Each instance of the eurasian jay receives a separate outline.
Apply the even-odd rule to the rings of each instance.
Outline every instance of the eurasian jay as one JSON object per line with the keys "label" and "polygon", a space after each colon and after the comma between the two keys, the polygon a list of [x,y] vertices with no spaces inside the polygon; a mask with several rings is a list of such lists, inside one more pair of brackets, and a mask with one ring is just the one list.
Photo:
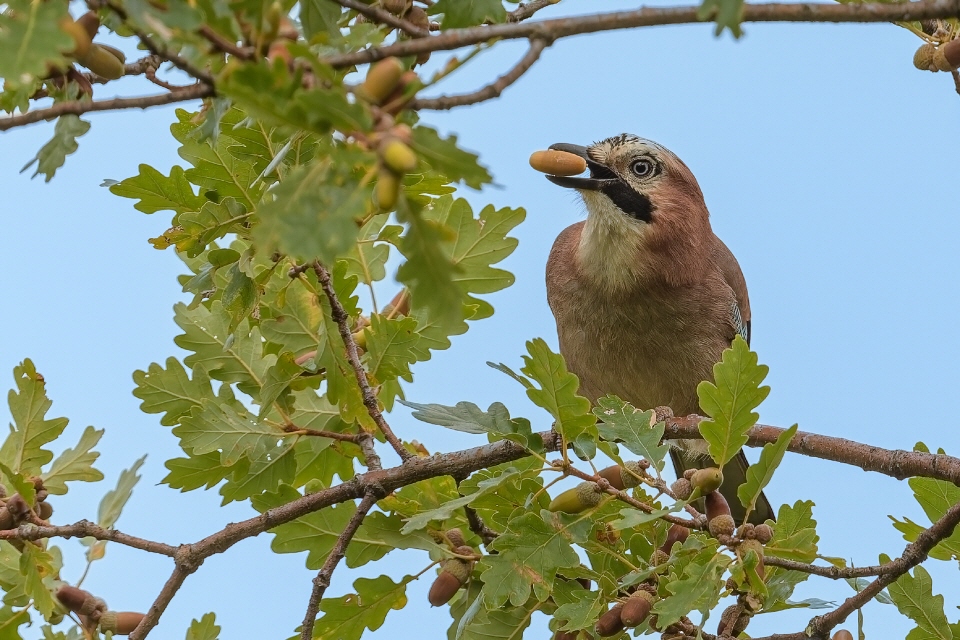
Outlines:
{"label": "eurasian jay", "polygon": [[[547,299],[556,320],[561,352],[570,370],[580,378],[580,393],[592,401],[612,393],[642,409],[668,405],[678,416],[698,413],[698,382],[713,379],[713,367],[737,334],[750,339],[751,313],[745,280],[735,256],[712,231],[703,195],[692,172],[677,156],[657,143],[624,133],[587,147],[559,143],[549,147],[585,158],[591,177],[546,176],[557,185],[578,190],[587,208],[587,219],[567,227],[555,240],[546,268]],[[747,461],[741,450],[724,468],[721,491],[729,503],[734,519],[740,523],[746,514],[735,492],[745,479]],[[671,455],[678,477],[685,469],[713,466],[702,440],[672,442]],[[748,521],[758,524],[775,517],[767,498],[762,495]]]}

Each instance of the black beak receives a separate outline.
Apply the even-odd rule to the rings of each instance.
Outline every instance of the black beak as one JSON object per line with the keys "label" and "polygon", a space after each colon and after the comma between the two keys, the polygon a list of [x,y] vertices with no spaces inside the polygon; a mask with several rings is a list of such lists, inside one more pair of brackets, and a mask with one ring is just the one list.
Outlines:
{"label": "black beak", "polygon": [[550,150],[562,151],[576,155],[586,160],[591,177],[587,178],[547,175],[547,179],[561,187],[597,191],[618,181],[608,169],[590,158],[586,147],[567,143],[557,143],[549,146]]}

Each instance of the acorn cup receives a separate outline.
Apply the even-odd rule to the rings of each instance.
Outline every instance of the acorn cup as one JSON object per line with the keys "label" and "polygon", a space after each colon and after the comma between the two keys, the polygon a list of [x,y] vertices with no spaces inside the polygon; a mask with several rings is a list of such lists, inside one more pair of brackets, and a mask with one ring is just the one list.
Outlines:
{"label": "acorn cup", "polygon": [[671,490],[678,500],[686,500],[690,498],[693,488],[689,480],[685,478],[680,478],[671,484]]}
{"label": "acorn cup", "polygon": [[[718,625],[717,634],[720,635],[725,629],[728,636],[736,637],[746,629],[752,616],[741,606],[736,604],[726,608],[721,615],[720,621]],[[736,613],[738,616],[736,621],[731,620]]]}
{"label": "acorn cup", "polygon": [[371,65],[363,84],[356,88],[355,92],[364,99],[375,104],[381,104],[393,91],[399,83],[404,70],[401,61],[395,57],[389,57]]}
{"label": "acorn cup", "polygon": [[638,461],[626,461],[623,467],[617,465],[613,465],[603,469],[598,472],[599,476],[607,480],[611,486],[620,491],[638,486],[640,482],[637,476],[641,475],[643,470]]}
{"label": "acorn cup", "polygon": [[919,70],[935,72],[938,70],[933,60],[936,48],[933,44],[925,43],[918,48],[915,53],[913,59],[914,66]]}
{"label": "acorn cup", "polygon": [[623,606],[620,615],[620,620],[625,627],[635,627],[643,623],[649,614],[655,601],[655,596],[644,590],[639,590],[632,593]]}
{"label": "acorn cup", "polygon": [[27,519],[31,511],[30,507],[19,493],[15,493],[6,501],[6,509],[12,517],[14,526],[16,526]]}
{"label": "acorn cup", "polygon": [[462,530],[458,528],[451,528],[445,532],[446,538],[454,548],[460,547],[466,545],[465,539]]}
{"label": "acorn cup", "polygon": [[551,501],[547,509],[553,512],[560,512],[574,514],[582,512],[599,504],[601,500],[602,493],[599,487],[596,483],[587,481],[582,483],[571,489],[564,491]]}
{"label": "acorn cup", "polygon": [[700,495],[706,495],[719,489],[723,481],[723,476],[721,470],[715,467],[710,467],[702,469],[696,470],[691,477],[690,482],[693,489],[700,488]]}
{"label": "acorn cup", "polygon": [[756,574],[761,582],[765,580],[764,551],[763,546],[757,539],[748,539],[741,542],[738,549],[738,554],[744,559],[749,551],[754,551],[758,558],[758,563],[756,567]]}
{"label": "acorn cup", "polygon": [[440,606],[448,602],[468,579],[471,571],[471,563],[457,558],[445,560],[441,565],[441,570],[431,587],[428,596],[428,600],[432,606]]}
{"label": "acorn cup", "polygon": [[138,626],[145,616],[145,614],[136,612],[119,612],[107,611],[101,614],[98,623],[99,629],[103,632],[111,632],[115,635],[128,635]]}
{"label": "acorn cup", "polygon": [[756,525],[754,529],[754,536],[760,543],[765,545],[770,542],[773,536],[773,528],[765,523],[764,524]]}
{"label": "acorn cup", "polygon": [[620,602],[616,602],[611,609],[601,615],[595,625],[595,630],[597,634],[603,637],[608,637],[616,635],[623,631],[625,627],[621,619],[621,613],[625,605]]}
{"label": "acorn cup", "polygon": [[716,537],[720,537],[721,535],[732,536],[736,526],[732,516],[725,514],[720,514],[709,520],[708,527],[711,536]]}

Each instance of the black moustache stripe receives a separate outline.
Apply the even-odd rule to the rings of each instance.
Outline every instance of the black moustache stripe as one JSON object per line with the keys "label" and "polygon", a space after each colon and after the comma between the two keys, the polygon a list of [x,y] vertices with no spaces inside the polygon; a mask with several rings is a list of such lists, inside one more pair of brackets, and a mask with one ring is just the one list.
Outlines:
{"label": "black moustache stripe", "polygon": [[649,198],[633,189],[621,179],[601,187],[601,192],[608,196],[617,207],[626,214],[640,221],[648,223],[652,222],[652,213],[654,208]]}

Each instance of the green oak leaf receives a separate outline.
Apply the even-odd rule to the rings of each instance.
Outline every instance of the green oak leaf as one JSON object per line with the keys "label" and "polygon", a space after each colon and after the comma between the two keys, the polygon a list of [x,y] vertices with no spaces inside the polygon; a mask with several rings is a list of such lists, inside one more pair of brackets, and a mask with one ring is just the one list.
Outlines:
{"label": "green oak leaf", "polygon": [[[931,575],[921,566],[916,566],[913,571],[913,575],[907,573],[899,577],[888,589],[891,599],[901,613],[915,622],[918,625],[907,634],[906,640],[951,640],[955,637],[944,611],[944,596],[933,593]],[[881,563],[886,563],[890,561],[889,557],[881,557]]]}
{"label": "green oak leaf", "polygon": [[401,531],[404,525],[402,518],[396,514],[390,515],[380,512],[374,512],[367,515],[347,549],[346,562],[348,567],[353,568],[378,560],[394,549],[416,549],[430,552],[432,557],[447,553],[446,548],[438,545],[426,531],[415,531],[408,533]]}
{"label": "green oak leaf", "polygon": [[165,361],[166,369],[156,363],[152,363],[146,371],[134,371],[133,378],[137,386],[132,394],[141,400],[140,409],[145,413],[164,413],[160,421],[160,425],[171,426],[177,424],[182,416],[189,414],[192,408],[201,407],[204,399],[211,399],[215,397],[204,367],[197,367],[193,372],[193,380],[189,378],[181,363],[172,356]]}
{"label": "green oak leaf", "polygon": [[123,470],[120,474],[116,488],[107,492],[102,499],[99,506],[97,524],[106,529],[112,528],[121,514],[122,510],[132,495],[133,489],[141,477],[137,473],[145,461],[147,456],[145,455],[135,461],[129,469]]}
{"label": "green oak leaf", "polygon": [[390,244],[380,239],[386,233],[394,232],[398,233],[403,229],[396,225],[385,225],[389,218],[389,214],[379,214],[372,217],[360,228],[355,246],[344,257],[347,267],[346,276],[355,276],[363,283],[369,285],[386,277],[386,263],[390,253]]}
{"label": "green oak leaf", "polygon": [[316,291],[310,288],[300,279],[291,281],[285,289],[282,304],[278,301],[275,314],[272,318],[261,320],[261,328],[264,338],[295,354],[299,355],[317,347],[323,330],[323,310]]}
{"label": "green oak leaf", "polygon": [[779,510],[773,538],[765,547],[765,554],[769,555],[808,563],[813,561],[817,556],[817,542],[819,538],[816,532],[816,522],[812,516],[812,508],[815,504],[811,501],[797,501],[793,506],[787,505],[782,505]]}
{"label": "green oak leaf", "polygon": [[484,585],[483,601],[488,609],[502,608],[508,601],[517,607],[527,602],[532,588],[537,599],[543,601],[548,597],[559,569],[578,567],[581,561],[571,543],[584,544],[593,527],[593,523],[589,515],[569,516],[544,510],[539,513],[526,513],[512,520],[509,529],[501,534],[491,546],[499,553],[485,556],[480,563]]}
{"label": "green oak leaf", "polygon": [[201,454],[219,451],[222,465],[229,466],[236,464],[243,456],[252,460],[259,458],[275,444],[282,434],[279,429],[263,421],[241,408],[207,399],[203,401],[202,406],[181,419],[181,424],[173,429],[173,433],[177,436],[184,451],[195,454]]}
{"label": "green oak leaf", "polygon": [[[914,496],[931,523],[938,521],[954,505],[960,501],[960,488],[950,482],[928,478],[913,477],[907,481],[914,493]],[[937,544],[930,552],[930,556],[940,560],[960,559],[960,529]],[[895,527],[903,533],[905,539],[912,542],[926,527],[913,522],[906,518],[901,522],[891,517]],[[928,449],[922,442],[914,446],[915,451],[929,453]],[[939,453],[944,454],[942,448]]]}
{"label": "green oak leaf", "polygon": [[477,490],[464,496],[448,501],[438,508],[421,512],[408,519],[401,530],[404,535],[424,528],[432,521],[436,520],[443,521],[452,517],[455,511],[468,505],[481,496],[494,491],[505,481],[509,481],[520,474],[518,470],[511,467],[497,475],[478,482],[476,486]]}
{"label": "green oak leaf", "polygon": [[598,619],[606,610],[606,602],[601,591],[591,591],[583,589],[577,589],[572,592],[573,600],[560,605],[554,614],[555,618],[565,622],[558,628],[562,630],[573,631],[583,629],[592,628]]}
{"label": "green oak leaf", "polygon": [[90,128],[90,123],[82,120],[77,116],[72,114],[68,114],[59,117],[56,123],[53,136],[21,170],[21,174],[36,163],[37,167],[31,178],[43,173],[45,177],[45,182],[49,182],[54,176],[56,172],[65,162],[67,156],[75,152],[79,148],[76,139],[84,135]]}
{"label": "green oak leaf", "polygon": [[92,466],[100,454],[92,449],[99,441],[105,430],[98,430],[89,425],[84,431],[76,447],[65,449],[53,462],[50,468],[41,475],[45,489],[52,495],[62,495],[67,493],[67,483],[72,481],[97,482],[104,478],[103,474]]}
{"label": "green oak leaf", "polygon": [[202,488],[209,489],[243,469],[239,465],[225,466],[220,463],[220,453],[215,451],[207,454],[194,455],[184,458],[175,458],[168,460],[164,463],[169,472],[160,482],[183,492]]}
{"label": "green oak leaf", "polygon": [[522,637],[526,628],[530,625],[532,616],[540,607],[542,603],[537,602],[536,598],[531,598],[524,606],[514,607],[507,607],[492,611],[478,607],[478,611],[463,627],[463,631],[457,640],[515,640]]}
{"label": "green oak leaf", "polygon": [[0,16],[0,48],[4,53],[0,58],[0,77],[7,79],[18,79],[24,76],[46,77],[49,73],[48,66],[62,69],[67,65],[62,53],[72,50],[75,45],[73,39],[58,27],[58,21],[68,15],[67,6],[62,3],[39,2],[28,0],[8,0]]}
{"label": "green oak leaf", "polygon": [[177,215],[174,221],[176,226],[166,231],[160,237],[149,240],[156,249],[163,249],[173,245],[189,257],[199,256],[215,241],[231,233],[238,234],[246,234],[245,226],[252,215],[234,197],[225,197],[218,203],[204,201],[198,210],[186,211]]}
{"label": "green oak leaf", "polygon": [[599,436],[607,441],[620,443],[633,453],[647,460],[659,471],[664,467],[664,459],[669,450],[669,444],[660,444],[664,431],[663,422],[651,425],[652,411],[642,411],[615,396],[609,395],[597,400],[597,404],[593,409],[593,413],[600,421],[597,425]]}
{"label": "green oak leaf", "polygon": [[417,322],[414,318],[408,317],[389,319],[379,314],[373,314],[370,318],[370,325],[364,329],[366,340],[366,353],[363,360],[375,383],[381,383],[401,377],[409,380],[412,375],[409,366],[417,360],[415,349],[420,336],[416,333]]}
{"label": "green oak leaf", "polygon": [[244,500],[268,491],[274,491],[283,483],[293,482],[297,470],[296,457],[296,439],[288,438],[278,445],[270,443],[258,449],[255,456],[251,456],[249,466],[245,465],[243,472],[236,473],[220,488],[220,493],[223,498],[222,504],[225,505],[233,501]]}
{"label": "green oak leaf", "polygon": [[139,200],[133,207],[144,213],[150,214],[165,210],[171,210],[178,214],[199,211],[208,201],[204,198],[195,194],[193,188],[187,179],[183,168],[175,165],[171,168],[169,177],[165,176],[158,170],[146,164],[139,164],[139,174],[109,186],[110,192],[117,196]]}
{"label": "green oak leaf", "polygon": [[423,126],[419,126],[413,129],[411,146],[421,161],[426,161],[434,169],[446,176],[449,181],[456,182],[461,181],[475,189],[479,189],[484,184],[492,181],[492,177],[486,169],[479,164],[477,155],[460,149],[457,144],[457,138],[454,134],[446,138],[442,138],[435,129]]}
{"label": "green oak leaf", "polygon": [[598,434],[595,417],[591,411],[590,402],[578,394],[579,380],[575,374],[569,372],[562,356],[553,352],[542,338],[538,338],[526,343],[529,355],[523,355],[524,366],[521,370],[524,374],[538,383],[540,388],[527,388],[527,395],[535,404],[547,410],[555,419],[554,429],[561,435],[565,442],[572,443],[576,454],[585,460],[595,457]]}
{"label": "green oak leaf", "polygon": [[748,515],[754,509],[756,501],[759,497],[764,487],[766,487],[772,478],[774,472],[781,462],[791,441],[798,429],[798,425],[795,424],[780,435],[775,442],[766,444],[762,450],[760,458],[757,463],[752,465],[747,469],[745,482],[737,488],[737,494],[740,501],[744,506]]}
{"label": "green oak leaf", "polygon": [[45,383],[42,375],[38,373],[32,361],[27,359],[13,369],[17,389],[8,392],[8,403],[14,424],[10,427],[10,432],[0,449],[0,462],[6,464],[10,469],[27,477],[40,474],[41,468],[53,459],[53,453],[42,447],[59,437],[68,424],[68,420],[64,418],[45,419],[45,415],[52,405],[45,392]]}
{"label": "green oak leaf", "polygon": [[720,36],[724,29],[729,29],[735,38],[740,38],[743,33],[741,25],[744,0],[703,0],[698,12],[698,19],[703,20],[716,20],[715,35]]}
{"label": "green oak leaf", "polygon": [[59,567],[55,567],[55,559],[50,552],[32,544],[25,544],[21,553],[19,563],[19,570],[24,580],[23,587],[25,592],[32,600],[35,607],[44,617],[49,618],[57,606],[52,593],[44,582],[45,578],[55,578]]}
{"label": "green oak leaf", "polygon": [[285,352],[280,355],[275,364],[267,370],[260,396],[261,409],[260,413],[261,417],[267,413],[274,402],[289,392],[291,386],[305,370],[295,362],[294,354],[290,352]]}
{"label": "green oak leaf", "polygon": [[511,418],[506,407],[498,402],[491,404],[486,413],[473,403],[462,401],[453,407],[436,404],[419,404],[401,400],[401,403],[413,409],[412,415],[421,421],[446,427],[455,430],[473,434],[487,433],[491,442],[503,439],[511,440],[532,451],[539,452],[543,450],[543,443],[541,438],[533,433],[530,422],[523,418]]}
{"label": "green oak leaf", "polygon": [[652,611],[658,615],[658,623],[667,626],[676,622],[682,617],[695,610],[705,615],[718,603],[723,586],[722,575],[730,560],[727,556],[708,551],[709,557],[703,562],[691,562],[685,567],[681,578],[667,582],[665,588],[671,594],[655,603]]}
{"label": "green oak leaf", "polygon": [[413,580],[413,576],[406,576],[399,582],[395,582],[387,576],[383,575],[376,578],[358,578],[353,584],[356,592],[337,598],[324,598],[320,604],[321,615],[317,620],[314,627],[314,637],[323,640],[359,640],[366,630],[375,631],[381,627],[390,611],[402,609],[407,604],[406,585]]}
{"label": "green oak leaf", "polygon": [[443,14],[441,29],[451,29],[469,27],[488,23],[501,23],[506,21],[507,15],[501,0],[438,0],[429,10],[430,15]]}
{"label": "green oak leaf", "polygon": [[746,434],[760,416],[753,411],[769,395],[770,387],[760,385],[770,369],[766,365],[758,365],[758,357],[741,337],[737,335],[731,347],[723,352],[722,361],[714,366],[715,383],[703,380],[697,388],[701,409],[712,419],[699,422],[699,429],[709,446],[710,455],[718,465],[722,466],[732,459],[747,441]]}
{"label": "green oak leaf", "polygon": [[191,622],[190,627],[188,628],[185,640],[218,640],[221,629],[215,622],[215,614],[211,612],[202,616],[199,620],[195,619]]}

